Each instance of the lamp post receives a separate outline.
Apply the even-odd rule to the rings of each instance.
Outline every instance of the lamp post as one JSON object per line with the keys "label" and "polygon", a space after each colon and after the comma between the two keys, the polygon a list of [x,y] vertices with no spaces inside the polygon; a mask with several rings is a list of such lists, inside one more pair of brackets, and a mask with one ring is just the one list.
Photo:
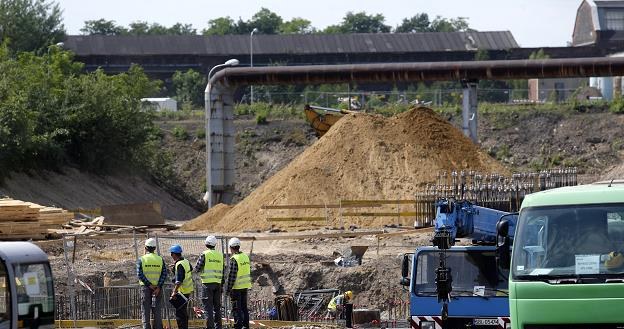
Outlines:
{"label": "lamp post", "polygon": [[[259,29],[255,28],[251,31],[250,36],[250,67],[253,68],[253,35],[259,31],[257,30]],[[254,97],[253,85],[251,85],[250,88],[250,104],[253,103]]]}
{"label": "lamp post", "polygon": [[210,125],[211,103],[211,85],[210,81],[212,74],[216,69],[224,67],[233,66],[237,66],[240,62],[236,59],[228,59],[225,63],[219,64],[213,67],[209,72],[207,78],[207,85],[205,91],[205,132],[206,154],[206,192],[202,198],[209,208],[213,207],[212,192],[210,177],[211,174],[210,169],[210,159],[211,155],[210,144],[210,130],[209,132]]}

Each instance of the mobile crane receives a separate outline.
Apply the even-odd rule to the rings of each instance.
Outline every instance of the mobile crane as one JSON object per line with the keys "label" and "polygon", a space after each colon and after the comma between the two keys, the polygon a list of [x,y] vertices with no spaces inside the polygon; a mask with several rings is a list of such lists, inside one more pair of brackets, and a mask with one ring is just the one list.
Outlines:
{"label": "mobile crane", "polygon": [[55,298],[52,274],[47,255],[36,245],[26,242],[0,242],[0,329],[15,329],[19,328],[42,329],[54,328]]}
{"label": "mobile crane", "polygon": [[[467,201],[458,201],[447,199],[441,199],[436,202],[436,219],[432,246],[417,248],[413,254],[406,254],[403,259],[401,284],[410,288],[410,316],[409,321],[413,329],[472,328],[499,328],[504,329],[510,327],[508,288],[509,250],[511,246],[517,215],[493,209],[477,206]],[[459,238],[469,239],[469,245],[455,245]]]}

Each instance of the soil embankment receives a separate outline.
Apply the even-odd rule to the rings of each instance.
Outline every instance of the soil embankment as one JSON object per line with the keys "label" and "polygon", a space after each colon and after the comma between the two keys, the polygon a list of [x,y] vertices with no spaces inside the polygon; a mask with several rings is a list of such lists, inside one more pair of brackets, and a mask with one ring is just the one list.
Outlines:
{"label": "soil embankment", "polygon": [[[341,119],[331,130],[284,168],[266,181],[246,198],[231,209],[221,220],[203,228],[221,231],[237,231],[253,229],[266,229],[269,225],[260,210],[263,205],[336,203],[340,199],[401,199],[412,198],[418,187],[434,182],[440,171],[468,169],[484,172],[506,173],[505,168],[477,147],[456,128],[427,108],[419,108],[388,118],[379,115],[351,114]],[[370,225],[380,224],[371,220]]]}

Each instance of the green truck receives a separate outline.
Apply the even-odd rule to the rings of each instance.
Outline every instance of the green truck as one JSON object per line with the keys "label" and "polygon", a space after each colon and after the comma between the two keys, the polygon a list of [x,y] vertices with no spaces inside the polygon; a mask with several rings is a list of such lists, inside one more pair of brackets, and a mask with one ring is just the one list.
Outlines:
{"label": "green truck", "polygon": [[624,328],[624,220],[624,181],[612,181],[548,190],[526,196],[520,209],[511,259],[509,293],[511,329],[538,329],[581,328],[604,329]]}

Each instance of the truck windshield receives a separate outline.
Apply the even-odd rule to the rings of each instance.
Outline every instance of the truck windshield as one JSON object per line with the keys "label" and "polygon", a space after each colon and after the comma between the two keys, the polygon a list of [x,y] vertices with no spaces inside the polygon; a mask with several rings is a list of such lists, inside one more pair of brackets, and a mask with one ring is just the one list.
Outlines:
{"label": "truck windshield", "polygon": [[10,305],[11,301],[9,283],[7,269],[1,258],[0,261],[0,329],[10,328],[11,314]]}
{"label": "truck windshield", "polygon": [[624,259],[621,254],[624,244],[624,204],[596,204],[594,205],[574,206],[538,207],[523,209],[520,214],[513,248],[512,265],[512,275],[515,280],[537,280],[567,278],[598,278],[621,277],[624,272]]}
{"label": "truck windshield", "polygon": [[[492,250],[458,250],[454,251],[447,251],[447,266],[451,268],[452,278],[452,296],[507,296],[508,283],[507,278],[508,273],[502,273],[496,266],[495,252]],[[436,250],[429,250],[418,253],[416,264],[414,291],[417,295],[426,296],[430,296],[435,295],[436,288],[435,279],[436,275],[435,272],[439,265],[439,257],[440,251]]]}
{"label": "truck windshield", "polygon": [[29,328],[37,328],[38,325],[46,325],[54,323],[54,294],[52,277],[50,268],[47,263],[32,263],[28,264],[16,264],[14,267],[17,302],[18,314],[18,320],[22,320]]}

